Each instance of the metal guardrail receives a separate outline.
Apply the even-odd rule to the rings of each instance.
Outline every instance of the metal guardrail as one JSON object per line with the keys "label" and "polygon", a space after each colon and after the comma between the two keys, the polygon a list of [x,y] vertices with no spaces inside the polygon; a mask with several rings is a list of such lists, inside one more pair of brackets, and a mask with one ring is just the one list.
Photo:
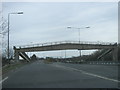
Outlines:
{"label": "metal guardrail", "polygon": [[120,62],[116,61],[95,61],[91,62],[88,62],[88,64],[96,64],[94,65],[98,64],[103,65],[101,64],[106,65],[120,65]]}
{"label": "metal guardrail", "polygon": [[116,43],[114,42],[101,42],[97,41],[99,42],[95,42],[83,41],[78,42],[80,41],[56,41],[58,42],[53,42],[43,43],[39,43],[35,44],[27,45],[16,46],[16,48],[22,48],[35,47],[44,46],[53,45],[64,44],[68,44],[66,43],[71,44],[88,44],[101,45],[114,45]]}
{"label": "metal guardrail", "polygon": [[82,64],[95,65],[120,65],[120,62],[118,61],[93,61],[81,62],[77,62],[67,61],[64,63],[69,63],[78,64]]}

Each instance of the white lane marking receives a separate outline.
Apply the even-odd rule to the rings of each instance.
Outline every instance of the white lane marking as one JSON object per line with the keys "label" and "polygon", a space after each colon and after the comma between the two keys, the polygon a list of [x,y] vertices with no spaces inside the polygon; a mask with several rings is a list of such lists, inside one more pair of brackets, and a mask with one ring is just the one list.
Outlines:
{"label": "white lane marking", "polygon": [[84,74],[96,77],[103,79],[104,79],[112,81],[119,83],[120,83],[120,81],[118,80],[113,79],[106,77],[95,74],[91,73],[81,70],[69,67],[58,65],[54,65],[57,67],[62,67],[63,69],[67,69],[71,70],[78,71]]}
{"label": "white lane marking", "polygon": [[4,78],[4,79],[0,81],[0,84],[9,78],[8,77]]}
{"label": "white lane marking", "polygon": [[120,81],[113,79],[105,77],[98,75],[90,73],[84,72],[84,74],[90,75],[96,77],[103,79],[104,79],[112,81],[119,83]]}

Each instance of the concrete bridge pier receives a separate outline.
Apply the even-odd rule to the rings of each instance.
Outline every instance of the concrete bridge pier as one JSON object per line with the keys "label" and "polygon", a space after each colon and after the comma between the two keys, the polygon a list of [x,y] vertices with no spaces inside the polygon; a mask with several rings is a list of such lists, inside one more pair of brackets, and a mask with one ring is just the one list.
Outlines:
{"label": "concrete bridge pier", "polygon": [[15,50],[15,51],[14,55],[15,53],[14,57],[15,55],[15,60],[18,61],[19,61],[19,52]]}
{"label": "concrete bridge pier", "polygon": [[114,48],[112,51],[113,57],[113,61],[118,61],[118,48]]}
{"label": "concrete bridge pier", "polygon": [[30,59],[28,55],[23,51],[22,52],[16,49],[15,45],[13,48],[14,48],[14,58],[18,63],[19,59],[19,55],[20,56],[25,60],[27,60],[27,62],[30,62]]}
{"label": "concrete bridge pier", "polygon": [[15,46],[13,46],[14,52],[14,59],[17,61],[19,61],[19,52],[17,51]]}

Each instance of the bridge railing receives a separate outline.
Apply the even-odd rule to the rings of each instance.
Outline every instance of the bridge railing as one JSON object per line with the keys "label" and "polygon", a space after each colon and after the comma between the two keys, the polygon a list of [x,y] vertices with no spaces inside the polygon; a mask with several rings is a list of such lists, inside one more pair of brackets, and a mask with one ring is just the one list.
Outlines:
{"label": "bridge railing", "polygon": [[83,41],[78,42],[80,41],[58,41],[56,42],[52,42],[44,43],[40,43],[28,45],[16,46],[16,48],[24,48],[33,47],[46,46],[53,45],[64,44],[68,44],[66,43],[71,44],[89,44],[102,45],[114,45],[116,43],[114,42],[101,42],[97,41],[99,42],[95,42]]}

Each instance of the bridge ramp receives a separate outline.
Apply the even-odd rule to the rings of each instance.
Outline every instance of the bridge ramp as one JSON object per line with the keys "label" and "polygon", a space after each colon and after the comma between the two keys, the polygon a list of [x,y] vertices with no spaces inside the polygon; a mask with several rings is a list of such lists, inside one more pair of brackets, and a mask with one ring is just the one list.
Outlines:
{"label": "bridge ramp", "polygon": [[29,62],[30,62],[30,59],[28,55],[24,52],[19,52],[19,54],[21,57]]}

